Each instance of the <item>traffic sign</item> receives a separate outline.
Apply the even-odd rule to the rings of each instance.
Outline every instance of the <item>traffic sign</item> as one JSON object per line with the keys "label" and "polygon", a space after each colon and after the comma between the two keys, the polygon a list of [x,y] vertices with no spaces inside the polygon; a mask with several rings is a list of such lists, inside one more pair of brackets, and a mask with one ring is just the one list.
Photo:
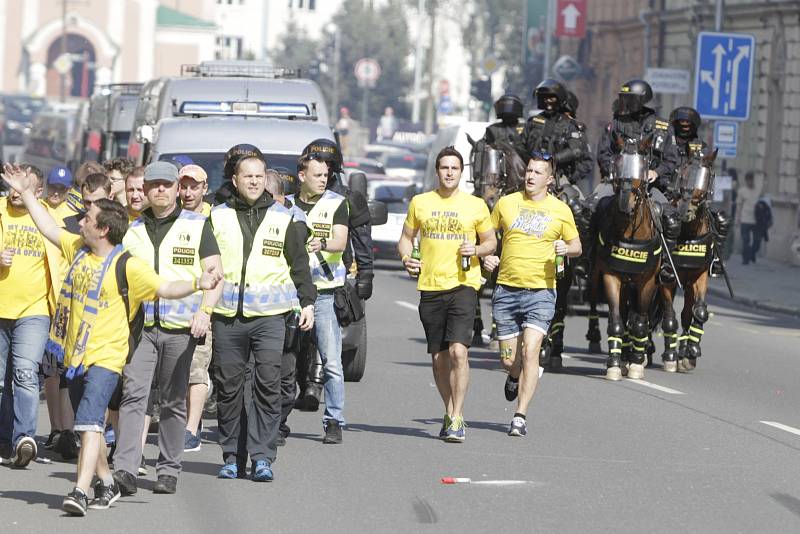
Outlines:
{"label": "traffic sign", "polygon": [[556,75],[566,81],[569,81],[574,79],[580,75],[582,71],[581,65],[571,56],[565,55],[559,58],[553,65],[552,70]]}
{"label": "traffic sign", "polygon": [[691,76],[689,71],[679,69],[657,68],[648,68],[646,72],[645,79],[651,86],[654,93],[669,94],[689,94],[691,87]]}
{"label": "traffic sign", "polygon": [[557,22],[555,35],[559,37],[567,37],[584,38],[586,30],[587,6],[587,0],[558,0],[556,12]]}
{"label": "traffic sign", "polygon": [[375,59],[369,58],[362,58],[357,61],[354,68],[354,74],[358,81],[366,85],[373,85],[379,78],[381,74],[381,69],[379,64]]}
{"label": "traffic sign", "polygon": [[735,158],[737,155],[738,133],[738,123],[734,122],[729,122],[720,121],[715,122],[713,140],[714,147],[718,149],[718,155],[723,158]]}
{"label": "traffic sign", "polygon": [[755,58],[755,38],[751,35],[708,32],[701,32],[698,37],[695,70],[695,107],[704,119],[722,119],[743,121],[748,119],[751,100],[751,89]]}

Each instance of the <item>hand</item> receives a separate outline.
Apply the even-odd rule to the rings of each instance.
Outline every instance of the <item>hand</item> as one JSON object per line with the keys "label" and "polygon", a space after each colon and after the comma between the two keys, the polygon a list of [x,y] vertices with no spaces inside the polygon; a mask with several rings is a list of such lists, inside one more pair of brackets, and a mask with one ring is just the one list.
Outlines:
{"label": "hand", "polygon": [[211,290],[215,289],[217,285],[223,278],[222,273],[217,272],[215,265],[210,265],[202,274],[199,279],[198,284],[199,289],[206,290]]}
{"label": "hand", "polygon": [[459,254],[463,256],[474,256],[477,254],[476,245],[468,242],[463,242],[459,249]]}
{"label": "hand", "polygon": [[9,247],[4,249],[0,255],[0,265],[4,267],[10,268],[12,265],[13,258],[15,254],[15,249]]}
{"label": "hand", "polygon": [[499,256],[494,255],[490,255],[483,258],[483,268],[488,272],[492,272],[499,266],[500,260]]}
{"label": "hand", "polygon": [[314,324],[314,305],[309,305],[301,309],[298,325],[301,331],[309,331],[313,328]]}
{"label": "hand", "polygon": [[20,166],[6,163],[3,168],[2,178],[10,187],[19,193],[32,189],[34,182],[33,175],[30,174]]}
{"label": "hand", "polygon": [[567,253],[567,246],[564,240],[555,240],[554,243],[555,254],[561,256],[565,256]]}
{"label": "hand", "polygon": [[356,288],[358,296],[363,300],[367,300],[371,297],[373,290],[373,279],[374,275],[370,273],[359,273],[356,278]]}
{"label": "hand", "polygon": [[191,333],[193,337],[198,338],[205,336],[208,332],[210,324],[210,316],[202,310],[198,310],[193,316],[190,326]]}
{"label": "hand", "polygon": [[309,243],[308,241],[307,248],[308,252],[313,253],[315,253],[322,250],[321,242],[319,238],[313,238]]}
{"label": "hand", "polygon": [[651,183],[655,181],[658,177],[658,175],[655,170],[648,170],[647,179],[648,183]]}
{"label": "hand", "polygon": [[418,276],[421,270],[422,261],[411,257],[407,257],[403,262],[403,264],[407,272],[412,276]]}

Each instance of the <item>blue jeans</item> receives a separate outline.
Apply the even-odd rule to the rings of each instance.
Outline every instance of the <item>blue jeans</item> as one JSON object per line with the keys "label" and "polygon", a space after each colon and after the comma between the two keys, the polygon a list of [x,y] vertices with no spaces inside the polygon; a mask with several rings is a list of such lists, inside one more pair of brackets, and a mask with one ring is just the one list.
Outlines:
{"label": "blue jeans", "polygon": [[342,358],[342,333],[334,309],[334,298],[332,294],[319,294],[315,303],[314,313],[316,342],[324,368],[324,374],[325,412],[323,416],[323,426],[330,420],[336,420],[341,425],[346,424],[343,413],[345,398]]}
{"label": "blue jeans", "polygon": [[75,432],[103,432],[105,427],[106,413],[109,403],[120,379],[120,375],[115,372],[93,364],[83,374],[67,381],[70,399],[75,415],[73,428]]}
{"label": "blue jeans", "polygon": [[38,374],[49,332],[50,320],[48,316],[31,316],[14,320],[0,319],[0,363],[4,385],[0,407],[0,445],[4,450],[15,445],[24,436],[34,437],[36,431],[39,401],[39,385]]}

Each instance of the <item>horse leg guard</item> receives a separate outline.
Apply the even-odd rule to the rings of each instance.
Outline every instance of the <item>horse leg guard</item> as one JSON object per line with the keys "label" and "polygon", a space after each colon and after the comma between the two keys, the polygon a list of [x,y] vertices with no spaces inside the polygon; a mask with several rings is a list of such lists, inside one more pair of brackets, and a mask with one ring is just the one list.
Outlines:
{"label": "horse leg guard", "polygon": [[665,316],[662,321],[662,327],[665,344],[665,349],[662,355],[662,361],[664,365],[664,370],[668,372],[676,372],[678,359],[678,322],[675,316]]}
{"label": "horse leg guard", "polygon": [[539,366],[545,369],[549,367],[551,354],[551,341],[549,335],[543,338],[540,348],[539,361]]}
{"label": "horse leg guard", "polygon": [[295,408],[304,411],[316,412],[318,410],[323,388],[324,370],[319,353],[314,346],[313,353],[307,355],[309,364],[306,383],[302,396],[295,402]]}
{"label": "horse leg guard", "polygon": [[701,356],[700,342],[704,333],[703,324],[708,321],[709,316],[706,303],[702,301],[697,301],[692,308],[692,318],[687,337],[686,358],[691,360],[695,360]]}
{"label": "horse leg guard", "polygon": [[601,350],[601,344],[602,338],[599,326],[599,315],[590,313],[588,316],[589,321],[589,325],[587,333],[585,337],[589,342],[589,351],[593,353],[599,353]]}
{"label": "horse leg guard", "polygon": [[[730,219],[724,211],[711,210],[711,217],[714,224],[712,226],[712,232],[715,238],[715,241],[719,247],[724,247],[726,242],[730,227]],[[717,255],[712,262],[709,269],[709,275],[716,278],[723,275],[723,268],[719,259],[723,254],[724,250],[716,250]]]}
{"label": "horse leg guard", "polygon": [[551,324],[549,338],[550,342],[549,371],[559,371],[562,367],[563,338],[564,323],[561,321]]}
{"label": "horse leg guard", "polygon": [[665,209],[662,214],[662,218],[663,235],[666,247],[662,248],[662,257],[661,268],[659,274],[659,282],[663,285],[670,285],[676,282],[676,274],[670,262],[668,254],[675,249],[680,232],[681,226],[681,222],[677,215],[674,211]]}
{"label": "horse leg guard", "polygon": [[606,378],[610,380],[620,380],[622,377],[621,365],[622,367],[622,349],[624,330],[623,326],[617,322],[612,324],[609,320],[609,325],[607,330],[609,354],[607,360],[607,367]]}
{"label": "horse leg guard", "polygon": [[631,312],[629,320],[630,337],[632,349],[628,377],[634,379],[641,379],[644,375],[644,364],[646,356],[646,351],[648,339],[648,333],[647,317]]}

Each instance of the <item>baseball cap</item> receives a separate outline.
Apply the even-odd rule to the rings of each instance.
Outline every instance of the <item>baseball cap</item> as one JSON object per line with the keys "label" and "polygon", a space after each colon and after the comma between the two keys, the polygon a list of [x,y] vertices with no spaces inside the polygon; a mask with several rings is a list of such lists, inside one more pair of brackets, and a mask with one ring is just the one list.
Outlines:
{"label": "baseball cap", "polygon": [[48,175],[47,183],[53,185],[61,185],[69,188],[72,185],[73,179],[71,172],[67,167],[61,166],[57,166],[52,168]]}
{"label": "baseball cap", "polygon": [[190,164],[191,165],[186,165],[181,168],[178,173],[179,178],[188,177],[193,179],[198,182],[207,182],[208,178],[207,174],[203,168],[198,165]]}
{"label": "baseball cap", "polygon": [[190,165],[194,163],[190,157],[186,155],[178,154],[180,155],[174,155],[169,157],[165,160],[173,164],[178,169],[184,166]]}
{"label": "baseball cap", "polygon": [[144,182],[156,181],[178,182],[178,169],[172,163],[165,161],[158,161],[149,164],[145,167]]}

